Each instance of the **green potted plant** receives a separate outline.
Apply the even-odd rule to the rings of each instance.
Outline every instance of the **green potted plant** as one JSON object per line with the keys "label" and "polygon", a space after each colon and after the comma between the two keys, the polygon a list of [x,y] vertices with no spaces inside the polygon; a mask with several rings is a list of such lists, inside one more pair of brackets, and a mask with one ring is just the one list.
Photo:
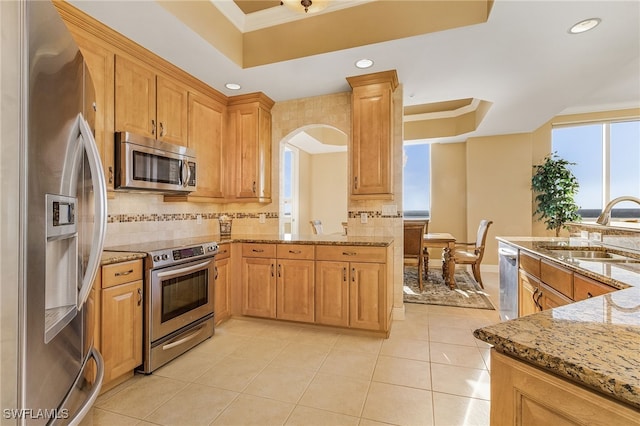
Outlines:
{"label": "green potted plant", "polygon": [[568,167],[575,164],[561,158],[555,153],[546,156],[543,164],[533,165],[534,173],[532,179],[532,189],[537,194],[535,198],[537,205],[534,215],[539,215],[538,220],[544,220],[548,230],[555,230],[555,235],[559,236],[560,231],[567,222],[577,221],[582,219],[577,212],[579,208],[574,199],[579,187],[579,182]]}

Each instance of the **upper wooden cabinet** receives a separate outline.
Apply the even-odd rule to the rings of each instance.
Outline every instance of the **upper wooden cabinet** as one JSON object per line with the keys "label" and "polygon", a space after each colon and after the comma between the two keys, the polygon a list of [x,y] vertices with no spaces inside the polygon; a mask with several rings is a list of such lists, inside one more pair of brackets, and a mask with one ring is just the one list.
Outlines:
{"label": "upper wooden cabinet", "polygon": [[203,197],[221,200],[225,198],[224,185],[224,152],[223,137],[225,128],[226,108],[223,104],[210,97],[195,93],[189,93],[188,104],[188,146],[196,150],[196,155],[199,165],[197,173],[197,191],[191,193],[189,197]]}
{"label": "upper wooden cabinet", "polygon": [[187,146],[187,124],[188,91],[187,87],[169,79],[159,75],[149,68],[116,54],[115,67],[115,131],[127,131],[163,141]]}
{"label": "upper wooden cabinet", "polygon": [[271,202],[271,162],[272,158],[271,137],[271,112],[274,102],[261,92],[229,98],[228,107],[228,142],[229,148],[226,175],[235,177],[227,185],[230,201],[246,201]]}
{"label": "upper wooden cabinet", "polygon": [[349,152],[351,156],[350,179],[350,193],[351,199],[393,199],[393,143],[394,121],[393,93],[398,85],[397,74],[396,70],[346,78],[353,90],[352,97],[352,144]]}

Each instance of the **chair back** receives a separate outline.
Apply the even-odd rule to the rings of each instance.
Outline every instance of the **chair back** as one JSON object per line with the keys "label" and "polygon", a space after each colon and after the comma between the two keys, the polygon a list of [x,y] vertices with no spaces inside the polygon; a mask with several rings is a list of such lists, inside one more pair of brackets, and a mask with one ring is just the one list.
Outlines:
{"label": "chair back", "polygon": [[311,220],[310,223],[312,227],[313,234],[315,235],[319,235],[323,234],[323,228],[322,224],[320,220]]}
{"label": "chair back", "polygon": [[420,256],[422,252],[423,238],[425,233],[427,233],[428,221],[404,221],[404,257],[416,257]]}
{"label": "chair back", "polygon": [[487,236],[489,227],[493,222],[489,220],[481,220],[478,228],[475,245],[476,245],[476,253],[478,257],[478,263],[482,260],[483,255]]}

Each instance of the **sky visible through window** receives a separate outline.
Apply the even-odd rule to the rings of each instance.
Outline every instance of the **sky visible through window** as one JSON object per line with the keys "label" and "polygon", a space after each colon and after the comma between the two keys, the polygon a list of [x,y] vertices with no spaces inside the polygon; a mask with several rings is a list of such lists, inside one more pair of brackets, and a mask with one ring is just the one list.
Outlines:
{"label": "sky visible through window", "polygon": [[[604,162],[605,136],[607,128],[602,122],[593,124],[554,128],[552,134],[552,149],[562,158],[576,164],[570,167],[580,185],[576,198],[576,202],[581,209],[594,210],[601,210],[603,206],[603,198],[605,181],[603,175],[605,166]],[[640,197],[640,121],[628,121],[610,123],[610,169],[609,200],[625,195]],[[621,204],[617,207],[637,209],[637,204]]]}
{"label": "sky visible through window", "polygon": [[404,145],[405,162],[403,177],[403,209],[406,215],[411,213],[428,216],[428,212],[430,208],[430,144],[412,144],[410,145]]}

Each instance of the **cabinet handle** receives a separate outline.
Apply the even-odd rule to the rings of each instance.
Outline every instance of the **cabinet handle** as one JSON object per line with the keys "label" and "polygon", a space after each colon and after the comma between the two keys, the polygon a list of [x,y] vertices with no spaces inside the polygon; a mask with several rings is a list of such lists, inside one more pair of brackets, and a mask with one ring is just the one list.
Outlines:
{"label": "cabinet handle", "polygon": [[142,302],[142,289],[140,288],[137,289],[138,296],[138,300],[137,305],[140,306]]}
{"label": "cabinet handle", "polygon": [[345,267],[343,267],[343,280],[346,284],[347,280],[347,268]]}
{"label": "cabinet handle", "polygon": [[358,178],[356,175],[354,178],[354,189],[357,190],[358,188]]}
{"label": "cabinet handle", "polygon": [[278,276],[280,279],[281,275],[281,264],[278,264]]}
{"label": "cabinet handle", "polygon": [[303,252],[300,250],[289,250],[289,253],[294,254],[300,254]]}
{"label": "cabinet handle", "polygon": [[264,249],[252,249],[252,252],[259,253],[265,252],[264,251]]}
{"label": "cabinet handle", "polygon": [[133,269],[131,269],[127,271],[117,272],[116,271],[115,276],[125,276],[130,274],[134,272]]}
{"label": "cabinet handle", "polygon": [[226,248],[225,250],[219,251],[218,255],[219,253],[220,255],[223,254],[227,253],[228,251]]}
{"label": "cabinet handle", "polygon": [[543,293],[541,289],[540,291],[537,298],[536,299],[536,305],[540,308],[538,309],[543,310],[543,308],[539,301],[543,295]]}
{"label": "cabinet handle", "polygon": [[152,135],[155,135],[156,130],[156,126],[155,121],[153,118],[151,121],[152,126],[152,130],[151,131]]}
{"label": "cabinet handle", "polygon": [[271,267],[271,276],[274,277],[274,266],[272,262]]}
{"label": "cabinet handle", "polygon": [[532,300],[537,308],[538,305],[537,304],[536,298],[537,292],[538,294],[539,289],[540,288],[536,287],[532,295]]}
{"label": "cabinet handle", "polygon": [[214,280],[217,280],[218,278],[218,269],[216,265],[214,268]]}
{"label": "cabinet handle", "polygon": [[351,280],[354,284],[355,282],[355,276],[356,278],[355,268],[352,268],[351,274],[352,273]]}
{"label": "cabinet handle", "polygon": [[342,255],[347,256],[354,256],[358,254],[355,252],[348,252],[344,251],[346,252],[342,252]]}
{"label": "cabinet handle", "polygon": [[160,135],[161,137],[164,136],[165,132],[164,131],[164,127],[162,122],[159,122],[160,128]]}
{"label": "cabinet handle", "polygon": [[253,181],[252,186],[252,191],[255,195],[256,191],[256,181]]}
{"label": "cabinet handle", "polygon": [[591,298],[594,296],[589,292],[587,292],[587,298]]}
{"label": "cabinet handle", "polygon": [[113,167],[111,166],[108,167],[109,175],[109,182],[110,184],[113,183]]}

